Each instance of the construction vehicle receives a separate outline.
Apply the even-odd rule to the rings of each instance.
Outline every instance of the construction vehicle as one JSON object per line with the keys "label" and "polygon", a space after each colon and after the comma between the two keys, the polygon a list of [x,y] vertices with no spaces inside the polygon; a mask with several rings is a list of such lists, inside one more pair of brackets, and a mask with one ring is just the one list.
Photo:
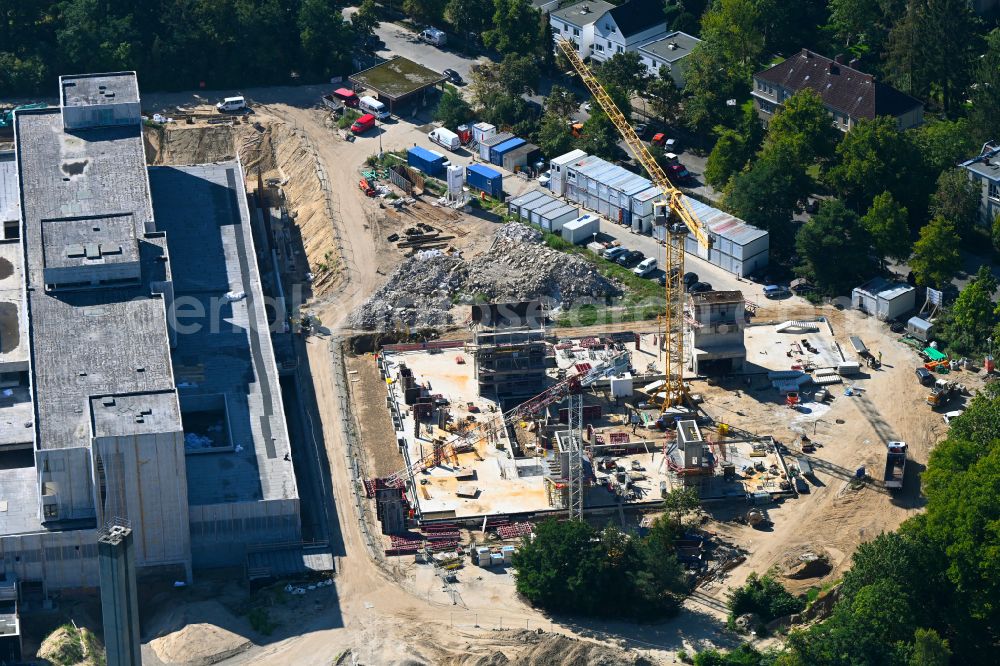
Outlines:
{"label": "construction vehicle", "polygon": [[947,404],[952,398],[965,392],[965,386],[954,382],[940,379],[936,381],[934,386],[926,398],[926,403],[936,408]]}
{"label": "construction vehicle", "polygon": [[907,443],[900,441],[889,441],[887,444],[887,454],[884,475],[884,486],[893,493],[902,489],[905,475],[905,470],[907,453]]}
{"label": "construction vehicle", "polygon": [[498,413],[484,421],[477,421],[473,427],[448,439],[439,446],[435,446],[433,451],[385,479],[386,486],[402,486],[416,474],[436,466],[449,459],[456,459],[458,453],[475,451],[477,446],[495,432],[501,432],[509,425],[527,420],[529,416],[543,411],[551,405],[558,403],[590,386],[601,379],[626,371],[630,363],[630,354],[626,349],[610,355],[584,372],[568,377],[505,413]]}
{"label": "construction vehicle", "polygon": [[376,190],[366,178],[362,178],[359,182],[359,189],[364,192],[366,196],[370,197],[374,197],[376,194]]}
{"label": "construction vehicle", "polygon": [[655,225],[665,228],[665,261],[662,267],[667,278],[665,288],[666,315],[664,336],[665,372],[664,400],[661,408],[663,412],[688,401],[688,392],[683,382],[684,358],[684,289],[682,283],[685,241],[689,233],[694,236],[706,257],[713,243],[706,229],[686,202],[680,189],[676,187],[639,137],[624,115],[578,54],[576,44],[561,37],[557,43],[581,79],[615,127],[653,182],[663,193],[664,199],[654,203]]}

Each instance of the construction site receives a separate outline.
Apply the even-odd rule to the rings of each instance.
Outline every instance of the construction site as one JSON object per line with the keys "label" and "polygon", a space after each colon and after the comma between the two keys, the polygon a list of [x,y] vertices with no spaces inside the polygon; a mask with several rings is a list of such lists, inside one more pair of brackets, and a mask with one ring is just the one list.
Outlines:
{"label": "construction site", "polygon": [[[128,279],[131,264],[163,266],[163,259],[128,254],[137,235],[169,257],[175,294],[200,299],[207,289],[233,295],[226,311],[243,318],[239,336],[172,335],[161,310],[151,314],[163,377],[150,359],[125,364],[149,386],[140,405],[131,384],[103,392],[80,407],[108,436],[89,450],[56,440],[85,413],[44,407],[35,428],[57,428],[34,446],[28,351],[45,340],[24,314],[23,281],[42,280],[31,299],[55,309],[57,294],[80,281],[79,229],[50,234],[52,219],[39,211],[37,225],[65,252],[44,246],[25,264],[16,230],[19,183],[12,153],[0,153],[5,240],[0,245],[0,358],[13,381],[4,393],[0,441],[4,454],[1,553],[30,553],[40,531],[66,553],[83,548],[84,587],[98,585],[97,551],[88,545],[99,515],[132,506],[136,535],[162,515],[184,516],[164,538],[136,542],[139,567],[163,564],[182,585],[139,589],[144,663],[318,663],[316,655],[350,655],[375,664],[419,658],[431,663],[469,664],[495,653],[530,653],[549,664],[571,649],[598,659],[597,648],[667,660],[683,648],[733,644],[724,627],[726,591],[754,572],[773,570],[796,595],[840,578],[858,544],[896,526],[920,509],[918,472],[947,428],[939,407],[957,408],[988,378],[988,369],[941,359],[933,347],[891,334],[884,322],[855,309],[766,298],[761,286],[704,259],[720,242],[683,196],[649,166],[651,181],[660,187],[649,234],[664,281],[655,316],[608,323],[570,320],[567,313],[632,296],[633,285],[584,252],[557,250],[529,215],[514,223],[490,207],[468,179],[453,198],[446,181],[384,157],[428,142],[429,118],[395,119],[373,135],[348,138],[317,93],[313,101],[255,103],[253,115],[220,118],[204,99],[147,101],[163,120],[127,135],[139,194],[168,240],[121,221],[119,208],[99,211],[104,245],[120,244],[97,278]],[[695,489],[701,502],[676,550],[696,585],[678,617],[656,625],[556,621],[515,595],[512,555],[541,519],[582,520],[638,533],[664,512],[664,497],[681,488]],[[82,507],[69,503],[75,452],[110,455],[114,428],[176,434],[176,510],[142,511],[138,484]],[[72,586],[76,572],[53,558],[45,585],[40,563],[24,557],[0,581],[3,601],[27,590],[29,606]],[[281,580],[265,604],[276,627],[266,634],[244,616],[259,585]],[[508,200],[538,191],[536,182],[493,162]],[[44,122],[59,129],[59,114],[38,110],[19,115],[22,134]],[[452,165],[475,165],[484,140],[449,154]],[[714,289],[691,293],[682,281],[687,270],[711,279]],[[222,228],[206,262],[192,248],[206,245],[201,228]],[[951,376],[923,386],[912,377],[916,366]],[[88,179],[113,167],[89,156]],[[616,247],[604,227],[585,240]],[[630,149],[639,140],[610,112]],[[78,363],[64,373],[74,385],[84,383]],[[565,201],[553,199],[548,209],[569,218]],[[16,606],[4,623],[23,631]],[[116,350],[134,344],[123,329]],[[102,313],[85,303],[89,322]],[[596,104],[611,102],[591,87]]]}

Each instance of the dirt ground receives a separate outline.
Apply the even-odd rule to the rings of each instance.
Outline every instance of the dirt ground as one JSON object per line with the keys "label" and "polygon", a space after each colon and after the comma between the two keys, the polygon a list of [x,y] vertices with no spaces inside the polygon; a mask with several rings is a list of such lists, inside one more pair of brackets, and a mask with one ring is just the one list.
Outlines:
{"label": "dirt ground", "polygon": [[[890,339],[887,327],[857,313],[815,308],[797,299],[765,303],[758,318],[780,321],[818,315],[828,316],[838,339],[845,345],[848,334],[860,334],[874,351],[882,351],[884,367],[857,383],[866,390],[858,397],[846,397],[839,385],[829,412],[793,422],[774,390],[735,393],[735,387],[700,385],[708,413],[742,428],[791,442],[805,430],[822,445],[815,456],[829,463],[830,473],[818,468],[811,493],[770,509],[773,529],[760,532],[729,521],[723,510],[706,527],[749,549],[748,561],[694,595],[679,617],[656,625],[570,620],[545,616],[516,599],[509,573],[463,572],[457,597],[432,574],[402,560],[379,566],[369,552],[359,527],[341,427],[344,418],[331,373],[330,339],[310,337],[307,348],[331,470],[343,550],[338,559],[333,604],[319,611],[304,609],[270,639],[254,638],[254,644],[225,661],[236,664],[423,663],[482,664],[505,663],[493,654],[500,651],[516,663],[593,663],[569,657],[578,646],[561,643],[563,635],[583,639],[587,654],[599,643],[618,651],[602,663],[639,663],[628,650],[638,650],[655,663],[668,663],[675,650],[738,643],[723,626],[725,590],[743,581],[747,574],[787,562],[804,550],[826,554],[833,568],[827,577],[788,581],[795,592],[840,576],[858,543],[896,526],[921,508],[916,477],[945,428],[940,416],[923,404],[923,392],[911,374],[917,359],[911,350]],[[230,131],[232,151],[239,150],[244,164],[283,184],[316,276],[313,299],[308,305],[331,330],[386,279],[403,256],[385,240],[388,234],[413,224],[410,215],[429,215],[458,237],[453,244],[474,253],[488,237],[489,223],[458,216],[427,204],[396,218],[358,190],[359,169],[376,145],[370,137],[351,144],[340,139],[319,110],[275,104],[259,107],[253,120],[265,130],[243,123]],[[377,372],[370,355],[348,359],[349,381],[364,439],[370,440],[368,466],[377,475],[394,471],[400,463]],[[882,442],[892,436],[909,442],[912,462],[905,491],[895,498],[868,486],[854,490],[841,473],[863,465],[876,475],[881,472]],[[159,163],[203,161],[225,157],[226,133],[214,127],[199,134],[168,134],[150,141],[151,158]],[[411,145],[427,130],[399,121],[385,126],[382,143],[386,150]],[[655,324],[620,324],[618,329],[655,330]],[[513,629],[544,630],[537,642]],[[553,661],[540,661],[531,652],[537,649]],[[221,625],[239,638],[253,635]],[[325,274],[315,270],[321,263],[329,266]],[[203,658],[192,651],[189,664]],[[158,655],[168,645],[153,645]],[[465,335],[459,327],[449,337]]]}

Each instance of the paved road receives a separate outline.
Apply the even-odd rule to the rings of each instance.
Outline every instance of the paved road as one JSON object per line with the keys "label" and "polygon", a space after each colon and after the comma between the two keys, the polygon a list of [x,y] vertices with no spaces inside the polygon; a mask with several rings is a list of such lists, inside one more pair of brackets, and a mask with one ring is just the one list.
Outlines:
{"label": "paved road", "polygon": [[447,68],[455,69],[467,82],[473,65],[477,60],[453,50],[448,46],[441,48],[419,41],[416,34],[394,23],[381,22],[376,30],[376,35],[384,42],[384,46],[376,51],[376,55],[386,58],[396,55],[404,57],[419,63],[435,71],[440,72]]}

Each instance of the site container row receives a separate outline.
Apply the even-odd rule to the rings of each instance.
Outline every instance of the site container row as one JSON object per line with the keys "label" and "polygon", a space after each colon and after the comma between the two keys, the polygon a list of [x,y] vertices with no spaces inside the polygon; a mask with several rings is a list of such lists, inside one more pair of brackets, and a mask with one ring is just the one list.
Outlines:
{"label": "site container row", "polygon": [[484,192],[491,197],[502,199],[503,195],[502,182],[502,174],[486,166],[479,164],[471,164],[466,169],[466,182],[469,187]]}
{"label": "site container row", "polygon": [[539,190],[534,190],[508,202],[508,211],[526,221],[541,227],[547,231],[557,232],[562,230],[564,223],[576,219],[579,215],[579,209]]}
{"label": "site container row", "polygon": [[[578,150],[550,160],[550,187],[555,194],[564,196],[570,201],[611,220],[631,227],[633,231],[653,234],[659,241],[664,239],[664,228],[653,227],[654,203],[663,198],[662,192],[647,179],[595,156],[589,156]],[[767,233],[715,208],[690,198],[686,198],[694,213],[707,227],[713,240],[713,246],[710,252],[705,251],[691,235],[687,240],[685,249],[736,275],[745,276],[767,265],[769,252],[769,238]]]}

